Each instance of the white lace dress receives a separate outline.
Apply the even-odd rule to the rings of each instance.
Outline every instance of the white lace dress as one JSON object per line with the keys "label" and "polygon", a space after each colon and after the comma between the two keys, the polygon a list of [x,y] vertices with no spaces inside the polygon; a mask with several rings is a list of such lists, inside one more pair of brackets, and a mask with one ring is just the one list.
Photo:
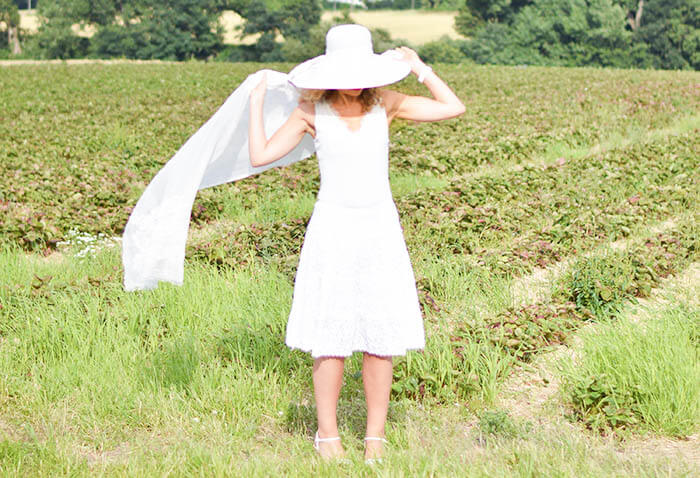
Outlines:
{"label": "white lace dress", "polygon": [[293,300],[287,327],[286,342],[288,346],[310,352],[314,358],[324,356],[346,357],[358,350],[381,356],[404,355],[408,349],[424,348],[424,332],[414,276],[395,205],[391,193],[388,174],[388,129],[385,109],[379,105],[363,116],[358,131],[352,131],[328,103],[316,103],[315,119],[316,137],[314,141],[320,169],[321,185],[301,251],[295,280]]}

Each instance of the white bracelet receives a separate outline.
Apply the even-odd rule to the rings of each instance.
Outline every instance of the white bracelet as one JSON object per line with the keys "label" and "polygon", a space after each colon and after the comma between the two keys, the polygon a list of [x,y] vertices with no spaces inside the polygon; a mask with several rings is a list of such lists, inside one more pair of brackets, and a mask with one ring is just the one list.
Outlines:
{"label": "white bracelet", "polygon": [[428,66],[429,65],[424,65],[419,74],[418,77],[417,81],[421,83],[423,83],[425,79],[426,76],[431,72],[432,72],[432,67]]}

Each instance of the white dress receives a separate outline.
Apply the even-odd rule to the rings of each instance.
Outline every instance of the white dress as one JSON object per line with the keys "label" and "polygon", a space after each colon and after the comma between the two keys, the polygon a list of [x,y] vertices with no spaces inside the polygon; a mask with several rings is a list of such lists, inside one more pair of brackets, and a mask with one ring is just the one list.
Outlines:
{"label": "white dress", "polygon": [[424,348],[424,331],[414,276],[396,208],[391,194],[388,171],[388,127],[385,109],[379,104],[363,116],[359,129],[353,132],[329,104],[320,101],[316,104],[315,119],[316,136],[314,141],[320,169],[321,185],[311,218],[308,224],[296,274],[292,306],[287,326],[286,342],[288,346],[310,352],[314,358],[325,356],[346,357],[358,350],[381,356],[404,355],[408,349]]}

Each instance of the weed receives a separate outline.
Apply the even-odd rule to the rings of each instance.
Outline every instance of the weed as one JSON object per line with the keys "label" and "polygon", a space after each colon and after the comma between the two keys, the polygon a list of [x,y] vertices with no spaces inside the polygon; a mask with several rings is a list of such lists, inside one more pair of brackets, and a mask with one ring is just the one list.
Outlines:
{"label": "weed", "polygon": [[626,255],[619,253],[611,253],[605,256],[585,257],[576,261],[560,281],[560,290],[558,294],[575,303],[577,310],[586,311],[599,318],[608,317],[617,313],[622,305],[629,297],[634,296],[635,289],[634,276],[634,266]]}
{"label": "weed", "polygon": [[487,444],[494,439],[509,439],[520,438],[524,436],[532,430],[532,423],[528,421],[524,422],[517,422],[509,415],[507,411],[500,409],[485,409],[478,413],[478,441],[483,444]]}

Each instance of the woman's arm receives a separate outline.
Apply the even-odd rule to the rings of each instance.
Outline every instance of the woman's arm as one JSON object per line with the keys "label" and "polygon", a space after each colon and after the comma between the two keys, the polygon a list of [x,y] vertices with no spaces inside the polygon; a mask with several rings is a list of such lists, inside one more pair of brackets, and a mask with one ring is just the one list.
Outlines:
{"label": "woman's arm", "polygon": [[449,86],[425,65],[415,51],[406,47],[396,49],[403,54],[403,61],[410,63],[412,72],[418,76],[423,72],[425,76],[424,83],[430,91],[433,97],[411,96],[388,90],[384,92],[384,98],[390,118],[401,118],[416,121],[437,121],[452,118],[465,113],[465,107],[461,100],[456,96]]}
{"label": "woman's arm", "polygon": [[266,165],[281,158],[290,152],[299,144],[306,133],[315,134],[311,125],[313,115],[313,105],[302,103],[295,109],[283,125],[273,134],[271,138],[267,139],[264,131],[263,112],[264,97],[267,86],[266,77],[263,73],[263,78],[258,86],[253,89],[250,96],[249,147],[250,164],[255,167]]}

